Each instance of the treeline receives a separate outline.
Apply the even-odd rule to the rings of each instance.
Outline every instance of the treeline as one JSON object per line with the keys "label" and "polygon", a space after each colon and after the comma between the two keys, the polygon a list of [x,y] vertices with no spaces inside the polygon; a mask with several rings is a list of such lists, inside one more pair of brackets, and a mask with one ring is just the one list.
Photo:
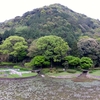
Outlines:
{"label": "treeline", "polygon": [[[71,55],[71,49],[69,46],[69,44],[60,37],[52,35],[48,35],[50,36],[44,36],[39,38],[32,41],[31,40],[29,45],[29,41],[25,40],[25,38],[18,36],[11,36],[7,38],[3,41],[2,42],[0,46],[0,55],[1,62],[4,60],[4,61],[17,62],[21,62],[26,61],[26,63],[24,63],[24,66],[33,67],[33,66],[37,67],[41,67],[52,66],[50,67],[57,66],[64,66],[65,68],[70,66],[70,68],[77,68],[78,66],[89,67],[93,64],[93,66],[98,67],[100,63],[99,64],[100,54],[100,39],[95,39],[85,36],[86,37],[81,37],[77,43],[78,55],[79,56],[75,56]],[[3,58],[5,58],[5,59],[2,59],[3,55],[8,56]],[[84,65],[81,64],[85,63],[84,64]]]}
{"label": "treeline", "polygon": [[[77,55],[76,50],[77,52],[77,41],[79,36],[77,35],[75,35],[74,31],[71,27],[69,24],[69,26],[65,26],[67,27],[63,26],[53,29],[50,33],[50,31],[47,32],[48,29],[45,29],[47,31],[43,31],[45,30],[43,29],[39,30],[41,29],[37,30],[33,29],[35,28],[24,27],[20,27],[16,29],[12,29],[8,31],[5,31],[4,34],[1,35],[2,40],[4,40],[10,36],[15,36],[15,35],[23,37],[27,40],[31,40],[39,38],[42,36],[56,35],[57,36],[62,37],[67,43],[68,41],[68,43],[70,47],[73,52],[72,53],[73,55]],[[51,29],[53,28],[51,27],[50,27]]]}

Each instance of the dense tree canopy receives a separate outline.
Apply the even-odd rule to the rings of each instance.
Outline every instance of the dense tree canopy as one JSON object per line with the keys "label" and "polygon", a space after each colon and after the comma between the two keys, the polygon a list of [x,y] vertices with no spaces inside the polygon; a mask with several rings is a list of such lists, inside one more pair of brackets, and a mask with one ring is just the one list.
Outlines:
{"label": "dense tree canopy", "polygon": [[46,66],[50,65],[50,62],[46,60],[44,56],[36,56],[30,61],[30,65],[36,67],[42,67],[43,65]]}
{"label": "dense tree canopy", "polygon": [[2,44],[0,46],[0,53],[3,54],[7,54],[16,58],[18,59],[16,60],[22,60],[24,56],[25,57],[27,53],[28,52],[26,52],[28,47],[27,44],[27,43],[23,37],[15,36],[11,36],[7,38],[6,37],[6,41],[5,39]]}
{"label": "dense tree canopy", "polygon": [[86,56],[90,54],[92,54],[92,55],[97,53],[98,51],[98,44],[96,40],[92,38],[84,38],[80,39],[78,43],[76,44],[78,44],[78,48],[80,52],[80,53],[82,56]]}
{"label": "dense tree canopy", "polygon": [[100,44],[96,41],[97,40],[92,38],[86,37],[82,37],[84,38],[81,38],[77,44],[79,52],[80,52],[80,56],[84,56],[89,57],[94,60],[94,61],[96,65],[99,61],[100,57]]}
{"label": "dense tree canopy", "polygon": [[39,55],[43,55],[46,59],[51,60],[55,61],[53,62],[58,62],[62,60],[60,59],[63,59],[67,54],[68,49],[69,51],[69,47],[67,43],[68,42],[66,42],[60,37],[51,35],[49,36],[45,36],[38,39],[32,42],[31,46],[29,47],[29,51],[28,55],[32,57],[36,54]]}
{"label": "dense tree canopy", "polygon": [[66,56],[65,59],[65,61],[67,61],[69,65],[70,69],[72,66],[74,68],[80,65],[80,58],[72,56]]}
{"label": "dense tree canopy", "polygon": [[88,69],[93,66],[93,62],[91,58],[87,57],[82,57],[80,61],[80,65],[82,69]]}

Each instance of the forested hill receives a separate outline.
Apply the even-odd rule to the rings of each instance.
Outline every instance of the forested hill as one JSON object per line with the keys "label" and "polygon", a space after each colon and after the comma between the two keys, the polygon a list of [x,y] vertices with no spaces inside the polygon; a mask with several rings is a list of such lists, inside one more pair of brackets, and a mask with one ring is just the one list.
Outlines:
{"label": "forested hill", "polygon": [[0,31],[3,40],[9,36],[14,35],[22,36],[27,39],[34,39],[38,38],[42,36],[49,35],[56,35],[61,37],[66,40],[69,44],[69,45],[73,47],[73,44],[77,42],[78,37],[82,35],[87,35],[91,37],[96,37],[100,35],[100,21],[90,18],[85,15],[77,13],[66,7],[62,5],[58,4],[53,4],[49,6],[43,6],[45,7],[35,9],[31,11],[29,11],[23,14],[23,16],[17,16],[13,19],[11,19],[2,23],[0,23]]}

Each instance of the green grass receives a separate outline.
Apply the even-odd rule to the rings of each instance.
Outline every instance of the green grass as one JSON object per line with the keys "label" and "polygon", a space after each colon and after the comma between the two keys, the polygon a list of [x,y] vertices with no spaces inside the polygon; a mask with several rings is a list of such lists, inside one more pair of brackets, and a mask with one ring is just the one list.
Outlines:
{"label": "green grass", "polygon": [[60,76],[68,75],[75,74],[80,74],[82,72],[76,71],[76,73],[70,73],[66,72],[56,73],[49,73],[45,74],[47,75]]}
{"label": "green grass", "polygon": [[38,74],[36,73],[31,73],[25,74],[25,73],[21,75],[24,77],[36,76]]}
{"label": "green grass", "polygon": [[0,70],[5,70],[9,68],[7,68],[0,68]]}
{"label": "green grass", "polygon": [[[17,74],[10,74],[10,71],[8,71],[2,72],[4,71],[0,72],[0,77],[3,78],[14,78],[27,77],[36,76],[38,74],[36,73],[32,73],[34,72],[30,73],[23,73],[22,76],[21,76]],[[8,68],[0,68],[0,70],[6,70]],[[21,72],[25,72],[23,71],[18,71]]]}
{"label": "green grass", "polygon": [[100,76],[100,70],[92,70],[94,71],[91,73],[89,74],[93,75]]}
{"label": "green grass", "polygon": [[21,77],[17,74],[10,75],[10,74],[6,77],[9,78],[18,78]]}
{"label": "green grass", "polygon": [[25,73],[23,74],[22,75],[22,76],[17,75],[19,74],[8,74],[8,76],[6,77],[2,76],[2,78],[16,78],[27,77],[36,76],[38,74],[36,73]]}
{"label": "green grass", "polygon": [[0,65],[2,66],[6,65],[9,66],[16,65],[16,63],[8,62],[1,62]]}

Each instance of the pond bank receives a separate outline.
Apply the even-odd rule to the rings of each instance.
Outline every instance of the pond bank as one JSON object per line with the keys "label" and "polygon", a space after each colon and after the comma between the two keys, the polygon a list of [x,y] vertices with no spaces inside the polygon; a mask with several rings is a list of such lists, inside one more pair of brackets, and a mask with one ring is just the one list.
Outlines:
{"label": "pond bank", "polygon": [[78,81],[86,81],[84,80],[89,81],[96,80],[100,80],[100,76],[92,75],[88,73],[84,76],[79,76],[82,74],[74,74],[64,75],[56,76],[52,75],[48,75],[48,77],[55,78],[65,78],[72,79],[70,78],[75,79],[74,81],[78,80],[76,81],[80,80]]}

